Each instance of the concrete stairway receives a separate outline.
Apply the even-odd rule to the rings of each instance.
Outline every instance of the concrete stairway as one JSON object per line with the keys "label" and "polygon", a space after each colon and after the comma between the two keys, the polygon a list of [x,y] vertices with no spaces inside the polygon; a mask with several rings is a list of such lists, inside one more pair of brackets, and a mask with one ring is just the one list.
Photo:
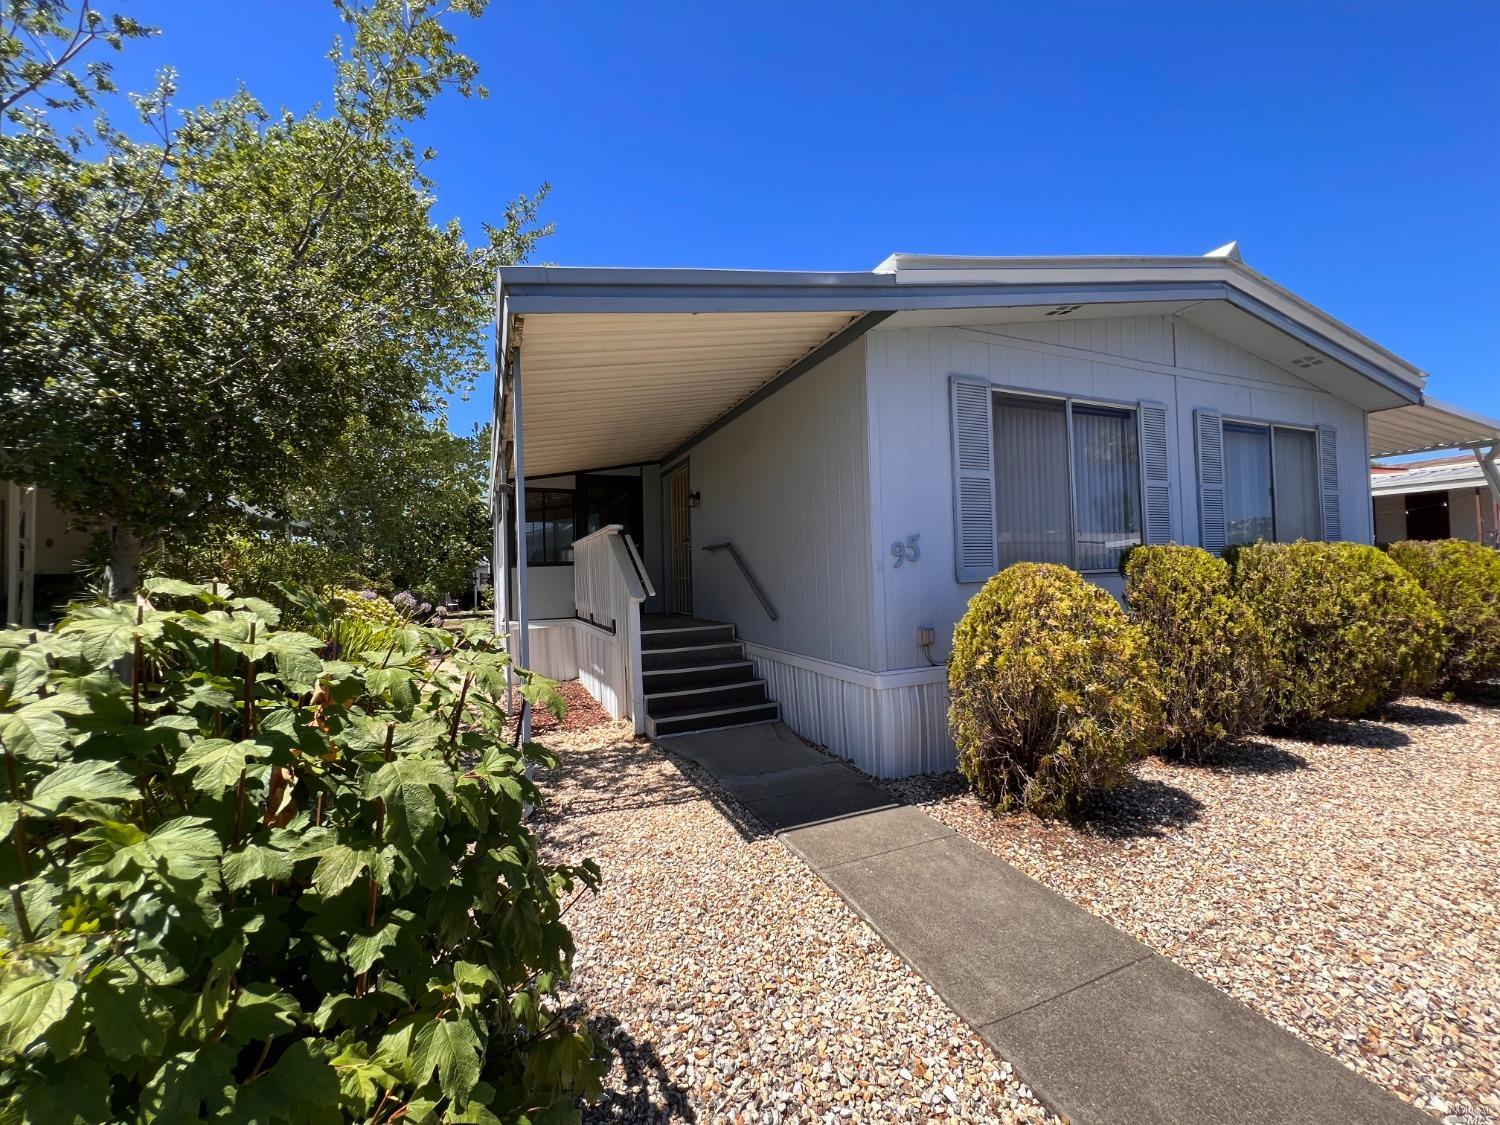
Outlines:
{"label": "concrete stairway", "polygon": [[654,737],[777,721],[779,713],[778,705],[767,697],[764,680],[758,680],[732,625],[670,615],[649,615],[642,621],[642,662],[648,733]]}

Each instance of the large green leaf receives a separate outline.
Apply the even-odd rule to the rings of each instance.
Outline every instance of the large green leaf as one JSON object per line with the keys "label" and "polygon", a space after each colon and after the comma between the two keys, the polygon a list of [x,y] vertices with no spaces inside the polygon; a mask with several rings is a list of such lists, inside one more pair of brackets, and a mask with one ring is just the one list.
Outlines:
{"label": "large green leaf", "polygon": [[426,834],[435,821],[438,813],[437,794],[453,795],[453,771],[439,760],[417,756],[409,756],[391,760],[367,777],[364,794],[366,799],[385,798],[388,814],[402,820],[413,841]]}
{"label": "large green leaf", "polygon": [[67,1014],[78,993],[77,985],[69,979],[42,975],[15,977],[0,992],[0,1040],[12,1054],[21,1052]]}
{"label": "large green leaf", "polygon": [[292,1043],[270,1070],[242,1088],[236,1108],[236,1119],[247,1122],[288,1122],[292,1125],[338,1125],[345,1120],[339,1109],[340,1087],[339,1078],[329,1061],[306,1039]]}
{"label": "large green leaf", "polygon": [[140,799],[141,793],[134,779],[110,762],[102,761],[68,762],[47,774],[36,784],[29,803],[48,814],[54,814],[72,800],[97,801],[119,801]]}
{"label": "large green leaf", "polygon": [[85,1008],[89,1025],[97,1036],[105,1053],[114,1058],[125,1059],[157,1056],[165,1046],[174,1021],[172,1009],[142,980],[130,981],[102,975],[90,982],[85,991]]}
{"label": "large green leaf", "polygon": [[193,773],[192,785],[195,789],[216,797],[235,786],[249,762],[263,759],[270,754],[272,748],[252,741],[233,741],[218,738],[199,741],[191,744],[178,761],[174,773],[179,774]]}
{"label": "large green leaf", "polygon": [[457,1101],[465,1099],[478,1081],[480,1072],[480,1055],[482,1048],[477,1032],[468,1018],[434,1020],[419,1031],[416,1038],[413,1065],[418,1084],[425,1084],[436,1070],[439,1087],[445,1095]]}
{"label": "large green leaf", "polygon": [[312,878],[314,891],[326,896],[335,895],[353,883],[358,876],[368,868],[379,863],[378,853],[370,849],[354,849],[342,844],[335,844],[322,852]]}
{"label": "large green leaf", "polygon": [[67,723],[64,714],[80,707],[79,698],[70,694],[59,694],[29,703],[14,712],[0,713],[0,738],[14,755],[40,762],[57,761],[66,755],[70,741]]}
{"label": "large green leaf", "polygon": [[291,878],[293,871],[293,860],[290,854],[280,849],[251,843],[240,850],[225,855],[222,862],[225,885],[232,890],[239,890],[257,881],[284,882]]}
{"label": "large green leaf", "polygon": [[233,1071],[238,1051],[223,1042],[206,1044],[171,1056],[150,1076],[141,1094],[142,1118],[151,1121],[198,1121],[217,1114],[232,1103],[237,1085]]}

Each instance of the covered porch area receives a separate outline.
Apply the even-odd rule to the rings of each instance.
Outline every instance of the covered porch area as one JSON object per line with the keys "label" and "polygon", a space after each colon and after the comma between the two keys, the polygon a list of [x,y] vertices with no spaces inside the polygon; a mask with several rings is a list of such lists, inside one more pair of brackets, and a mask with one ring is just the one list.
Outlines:
{"label": "covered porch area", "polygon": [[[1423,403],[1375,413],[1369,419],[1372,505],[1376,542],[1388,542],[1409,538],[1460,538],[1500,547],[1500,421],[1428,397]],[[1390,458],[1404,458],[1396,463],[1381,462]]]}
{"label": "covered porch area", "polygon": [[662,735],[776,719],[777,710],[749,658],[735,613],[703,612],[695,597],[694,568],[709,567],[739,583],[759,615],[775,620],[775,602],[722,528],[709,532],[714,542],[695,541],[695,515],[702,499],[691,472],[692,448],[758,401],[861,335],[870,314],[847,301],[834,309],[751,276],[746,297],[727,308],[708,308],[686,290],[639,291],[630,303],[601,296],[589,286],[532,288],[506,280],[514,271],[526,280],[548,270],[505,271],[497,299],[497,375],[491,485],[496,581],[495,627],[508,635],[517,664],[559,679],[577,678],[614,716],[633,718],[637,732]]}

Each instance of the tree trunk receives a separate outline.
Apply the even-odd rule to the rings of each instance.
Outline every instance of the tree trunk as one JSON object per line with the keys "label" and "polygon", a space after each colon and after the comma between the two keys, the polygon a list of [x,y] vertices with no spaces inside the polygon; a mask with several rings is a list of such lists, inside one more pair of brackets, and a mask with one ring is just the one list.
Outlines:
{"label": "tree trunk", "polygon": [[139,583],[141,558],[143,549],[142,541],[134,532],[117,525],[112,536],[110,561],[106,570],[106,581],[109,598],[114,602],[133,597]]}

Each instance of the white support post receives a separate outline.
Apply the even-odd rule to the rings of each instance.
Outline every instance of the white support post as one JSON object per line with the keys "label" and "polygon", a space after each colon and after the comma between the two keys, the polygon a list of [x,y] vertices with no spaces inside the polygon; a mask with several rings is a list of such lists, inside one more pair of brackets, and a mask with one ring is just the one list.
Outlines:
{"label": "white support post", "polygon": [[21,623],[20,609],[21,587],[20,514],[21,490],[15,482],[8,482],[6,488],[4,541],[5,553],[4,568],[6,605],[6,627],[18,627]]}
{"label": "white support post", "polygon": [[34,484],[22,488],[22,528],[19,541],[21,555],[20,578],[20,624],[24,629],[34,626],[34,604],[37,536],[38,502],[38,489]]}
{"label": "white support post", "polygon": [[1485,451],[1478,448],[1473,449],[1475,457],[1479,464],[1495,500],[1500,501],[1500,463],[1496,463],[1500,456],[1500,444],[1495,444]]}
{"label": "white support post", "polygon": [[[529,618],[527,592],[527,577],[525,501],[525,478],[520,343],[512,349],[510,360],[510,392],[512,404],[513,432],[513,476],[516,511],[515,520],[516,580],[516,635],[510,650],[513,662],[524,668],[529,668]],[[521,734],[522,741],[529,741],[531,736],[531,716],[528,709],[523,714]]]}

